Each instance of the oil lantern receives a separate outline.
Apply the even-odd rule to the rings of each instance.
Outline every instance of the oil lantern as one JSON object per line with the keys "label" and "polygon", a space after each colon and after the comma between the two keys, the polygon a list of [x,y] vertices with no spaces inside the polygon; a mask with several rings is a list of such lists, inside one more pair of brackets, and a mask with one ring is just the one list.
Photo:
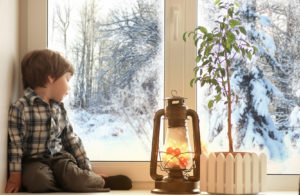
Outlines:
{"label": "oil lantern", "polygon": [[[155,188],[151,191],[154,193],[159,193],[166,194],[171,193],[173,194],[200,193],[199,187],[200,173],[200,157],[201,151],[200,142],[199,121],[197,113],[193,110],[186,107],[184,103],[186,98],[172,95],[174,96],[167,98],[166,97],[167,103],[166,109],[161,109],[157,111],[154,118],[154,122],[150,168],[150,175],[155,181]],[[167,122],[167,127],[164,138],[162,151],[159,148],[160,120],[163,115]],[[193,124],[193,142],[194,150],[192,150],[189,138],[187,124],[187,116],[191,116]],[[157,167],[160,167],[161,171],[167,174],[158,174]]]}

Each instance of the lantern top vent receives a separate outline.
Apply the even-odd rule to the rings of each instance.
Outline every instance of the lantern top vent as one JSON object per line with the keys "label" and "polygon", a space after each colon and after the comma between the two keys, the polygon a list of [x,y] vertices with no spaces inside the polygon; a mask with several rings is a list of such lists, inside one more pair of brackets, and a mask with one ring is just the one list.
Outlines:
{"label": "lantern top vent", "polygon": [[165,115],[168,120],[168,127],[172,127],[185,126],[186,124],[187,112],[187,108],[184,103],[184,100],[188,98],[177,96],[177,91],[175,90],[173,90],[171,91],[172,97],[166,98],[167,101],[168,99],[168,103],[166,107]]}

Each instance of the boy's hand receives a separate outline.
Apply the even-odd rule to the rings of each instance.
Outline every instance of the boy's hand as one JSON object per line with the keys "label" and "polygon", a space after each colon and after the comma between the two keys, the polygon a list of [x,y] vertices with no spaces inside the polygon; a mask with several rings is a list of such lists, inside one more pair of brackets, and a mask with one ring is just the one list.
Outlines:
{"label": "boy's hand", "polygon": [[97,171],[93,171],[95,174],[100,176],[104,178],[110,177],[106,174],[102,173],[101,173]]}
{"label": "boy's hand", "polygon": [[21,187],[21,172],[10,172],[10,175],[6,185],[5,192],[8,193],[15,193],[19,191]]}
{"label": "boy's hand", "polygon": [[109,176],[107,174],[99,173],[95,173],[98,175],[104,178],[108,178]]}

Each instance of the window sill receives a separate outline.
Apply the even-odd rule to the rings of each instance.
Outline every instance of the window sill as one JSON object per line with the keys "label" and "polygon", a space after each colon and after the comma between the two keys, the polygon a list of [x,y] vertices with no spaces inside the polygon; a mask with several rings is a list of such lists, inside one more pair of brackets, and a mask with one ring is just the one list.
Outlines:
{"label": "window sill", "polygon": [[[141,195],[153,195],[155,194],[150,192],[152,191],[148,190],[138,190],[132,189],[134,190],[124,191],[113,191],[109,192],[93,193],[85,193],[89,195],[98,194],[106,194],[121,195],[125,195],[129,194],[134,195],[132,194]],[[269,192],[264,192],[258,194],[260,195],[298,195],[298,192],[294,191],[271,191]],[[18,193],[18,195],[23,195],[21,194],[27,195],[30,193]],[[44,195],[50,194],[49,195],[54,194],[52,193],[41,193]],[[54,193],[56,194],[65,194],[68,192],[64,192],[62,193]],[[86,194],[84,193],[71,193],[74,194]],[[204,195],[208,193],[200,193]],[[36,192],[35,195],[37,195]]]}

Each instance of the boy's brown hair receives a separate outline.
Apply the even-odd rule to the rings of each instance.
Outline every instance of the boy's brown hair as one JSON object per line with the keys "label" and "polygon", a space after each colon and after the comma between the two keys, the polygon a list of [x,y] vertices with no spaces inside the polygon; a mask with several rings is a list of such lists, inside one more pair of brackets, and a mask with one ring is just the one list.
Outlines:
{"label": "boy's brown hair", "polygon": [[69,71],[73,76],[74,72],[74,69],[71,63],[64,58],[60,53],[52,50],[46,49],[40,50],[35,50],[28,53],[22,58],[21,67],[23,86],[25,90],[28,86],[33,89],[37,87],[44,87],[48,80],[48,76],[52,76],[55,80],[62,76]]}

